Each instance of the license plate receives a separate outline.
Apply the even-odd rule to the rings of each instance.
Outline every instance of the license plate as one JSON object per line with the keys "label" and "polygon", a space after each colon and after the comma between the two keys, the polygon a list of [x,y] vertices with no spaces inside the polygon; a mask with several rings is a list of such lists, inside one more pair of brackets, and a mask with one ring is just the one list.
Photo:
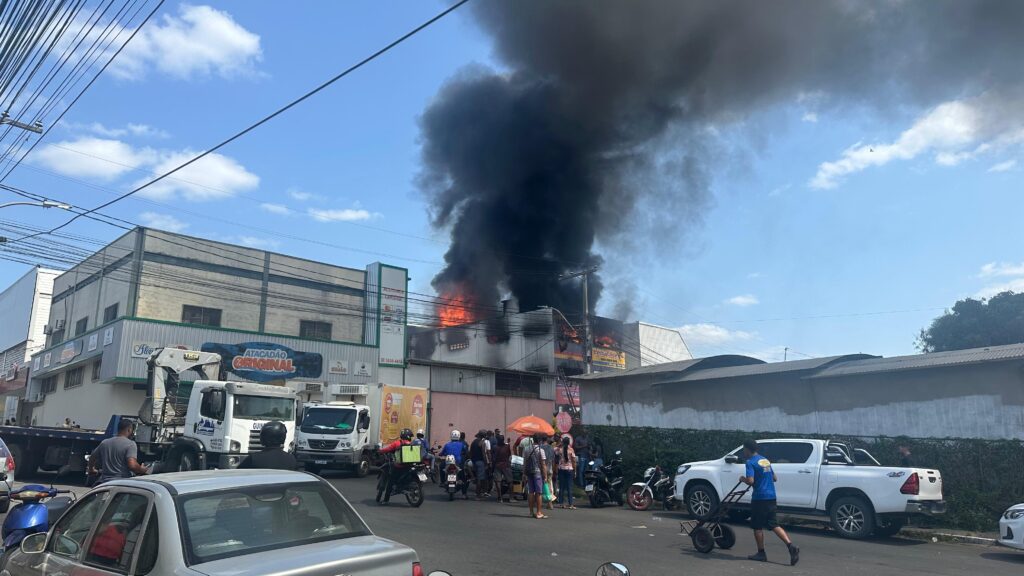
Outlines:
{"label": "license plate", "polygon": [[585,486],[585,491],[589,493],[594,491],[594,486],[593,484],[589,484]]}
{"label": "license plate", "polygon": [[324,465],[328,464],[328,461],[326,460],[315,460],[314,463],[318,465]]}
{"label": "license plate", "polygon": [[422,482],[428,481],[427,480],[427,475],[424,473],[420,472],[419,474],[418,472],[418,479]]}
{"label": "license plate", "polygon": [[451,483],[453,483],[457,481],[457,475],[455,474],[449,474],[447,477],[447,481]]}

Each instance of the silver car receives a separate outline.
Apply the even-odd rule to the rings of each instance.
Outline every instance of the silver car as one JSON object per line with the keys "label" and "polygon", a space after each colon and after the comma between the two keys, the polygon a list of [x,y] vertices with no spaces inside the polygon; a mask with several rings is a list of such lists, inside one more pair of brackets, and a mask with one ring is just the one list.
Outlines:
{"label": "silver car", "polygon": [[221,470],[163,474],[108,482],[90,491],[62,516],[47,534],[30,535],[7,557],[0,576],[115,575],[254,575],[367,576],[408,574],[423,576],[416,552],[407,546],[374,536],[353,508],[330,484],[316,476],[298,472],[267,470]]}

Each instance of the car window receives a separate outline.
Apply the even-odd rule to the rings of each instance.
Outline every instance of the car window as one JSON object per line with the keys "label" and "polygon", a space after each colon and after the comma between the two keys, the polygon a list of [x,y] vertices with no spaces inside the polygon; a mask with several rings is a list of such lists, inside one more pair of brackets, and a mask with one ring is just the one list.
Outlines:
{"label": "car window", "polygon": [[54,527],[49,544],[49,551],[55,554],[69,558],[78,559],[86,539],[109,498],[109,491],[102,491],[89,494],[62,517]]}
{"label": "car window", "polygon": [[774,442],[760,444],[758,452],[774,464],[802,464],[807,462],[810,458],[813,451],[813,445],[805,442]]}
{"label": "car window", "polygon": [[157,516],[155,508],[150,515],[139,549],[138,559],[134,573],[137,576],[144,576],[150,573],[156,565],[159,549],[159,534]]}
{"label": "car window", "polygon": [[140,538],[146,513],[149,507],[149,498],[141,494],[133,493],[122,493],[114,496],[97,526],[89,545],[84,561],[89,564],[99,566],[111,571],[127,573]]}
{"label": "car window", "polygon": [[366,527],[346,502],[331,488],[320,482],[301,483],[251,487],[245,489],[200,493],[179,498],[179,514],[183,519],[183,527],[186,531],[190,563],[197,563],[273,549],[369,534]]}

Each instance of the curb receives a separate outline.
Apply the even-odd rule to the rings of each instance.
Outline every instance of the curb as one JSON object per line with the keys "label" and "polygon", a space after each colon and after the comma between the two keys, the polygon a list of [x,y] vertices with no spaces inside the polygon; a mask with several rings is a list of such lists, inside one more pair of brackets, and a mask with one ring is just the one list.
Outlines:
{"label": "curb", "polygon": [[912,539],[936,542],[947,542],[977,545],[992,546],[997,544],[997,539],[987,537],[938,532],[934,532],[904,528],[899,535]]}

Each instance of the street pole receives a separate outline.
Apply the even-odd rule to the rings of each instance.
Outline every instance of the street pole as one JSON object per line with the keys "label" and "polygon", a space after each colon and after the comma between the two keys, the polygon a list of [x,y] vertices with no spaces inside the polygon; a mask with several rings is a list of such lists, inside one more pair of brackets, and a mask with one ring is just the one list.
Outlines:
{"label": "street pole", "polygon": [[589,271],[584,271],[582,277],[583,314],[586,373],[591,375],[592,371],[592,343],[589,316],[589,306],[588,289]]}

